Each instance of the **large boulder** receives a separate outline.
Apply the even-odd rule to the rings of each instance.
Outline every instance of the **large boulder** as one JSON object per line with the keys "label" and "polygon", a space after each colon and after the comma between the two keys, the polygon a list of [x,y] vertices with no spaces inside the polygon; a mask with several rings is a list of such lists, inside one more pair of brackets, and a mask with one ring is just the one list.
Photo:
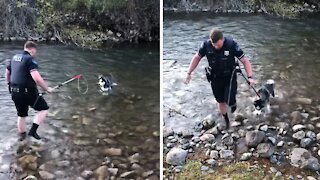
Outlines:
{"label": "large boulder", "polygon": [[313,171],[317,171],[320,170],[320,165],[317,158],[313,157],[311,153],[307,150],[303,148],[294,148],[291,153],[290,155],[291,165],[296,167],[313,170]]}
{"label": "large boulder", "polygon": [[187,155],[187,151],[180,148],[175,147],[173,148],[167,153],[166,158],[166,163],[173,165],[183,165],[185,162]]}
{"label": "large boulder", "polygon": [[245,140],[246,140],[247,145],[251,147],[255,147],[260,143],[262,142],[265,137],[265,133],[261,131],[255,130],[253,131],[248,131],[246,134]]}

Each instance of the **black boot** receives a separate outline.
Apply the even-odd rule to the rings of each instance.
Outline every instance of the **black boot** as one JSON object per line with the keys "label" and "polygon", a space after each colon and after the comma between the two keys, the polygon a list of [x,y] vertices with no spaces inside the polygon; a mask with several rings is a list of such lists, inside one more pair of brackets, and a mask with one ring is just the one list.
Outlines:
{"label": "black boot", "polygon": [[19,141],[22,141],[26,139],[26,134],[27,136],[26,132],[22,132],[24,133],[19,133]]}
{"label": "black boot", "polygon": [[38,140],[42,139],[41,138],[37,133],[38,132],[36,132],[39,125],[35,123],[33,123],[33,124],[28,134],[28,135],[33,137]]}
{"label": "black boot", "polygon": [[231,106],[231,112],[234,113],[236,111],[237,107],[237,105],[235,104]]}
{"label": "black boot", "polygon": [[228,116],[228,114],[227,113],[222,116],[224,117],[226,124],[226,129],[229,129],[230,123]]}

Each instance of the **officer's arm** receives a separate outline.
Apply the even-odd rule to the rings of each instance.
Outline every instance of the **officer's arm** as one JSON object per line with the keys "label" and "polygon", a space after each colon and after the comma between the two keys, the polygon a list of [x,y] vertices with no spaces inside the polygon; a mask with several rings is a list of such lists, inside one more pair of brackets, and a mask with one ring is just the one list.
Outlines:
{"label": "officer's arm", "polygon": [[34,81],[36,82],[37,86],[41,87],[44,91],[48,91],[48,87],[44,81],[40,74],[37,70],[34,70],[30,72],[31,75]]}
{"label": "officer's arm", "polygon": [[243,63],[247,76],[248,77],[252,77],[252,69],[251,64],[249,58],[248,58],[245,56],[244,56],[239,60]]}
{"label": "officer's arm", "polygon": [[188,72],[187,72],[190,76],[191,74],[197,66],[199,63],[202,57],[197,53],[193,56],[193,57],[189,66]]}
{"label": "officer's arm", "polygon": [[11,74],[9,70],[7,68],[6,70],[5,74],[6,80],[6,81],[9,85],[10,81],[10,76]]}

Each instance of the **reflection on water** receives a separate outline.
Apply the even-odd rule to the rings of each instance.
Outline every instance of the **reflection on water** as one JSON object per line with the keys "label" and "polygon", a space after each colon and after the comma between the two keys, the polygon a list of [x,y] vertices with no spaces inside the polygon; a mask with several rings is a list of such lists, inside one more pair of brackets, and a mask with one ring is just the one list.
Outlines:
{"label": "reflection on water", "polygon": [[[16,132],[16,111],[5,86],[4,77],[5,63],[0,63],[1,80],[0,93],[0,110],[1,114],[0,121],[0,179],[5,179],[16,174],[7,165],[14,166],[17,159],[28,153],[26,147],[36,152],[38,158],[37,162],[40,169],[33,171],[28,167],[17,173],[16,176],[31,174],[38,176],[37,172],[41,169],[52,174],[59,179],[75,179],[85,170],[94,170],[102,165],[117,169],[116,176],[121,176],[135,178],[157,177],[159,173],[159,49],[154,46],[148,47],[142,46],[102,51],[88,51],[69,48],[62,46],[53,46],[41,45],[38,49],[38,59],[43,77],[48,81],[49,85],[53,86],[77,74],[82,74],[88,82],[89,90],[87,94],[78,93],[77,83],[73,82],[63,87],[56,93],[46,95],[50,108],[50,114],[44,125],[40,127],[40,133],[45,139],[45,144],[32,146],[32,142],[25,144],[18,144]],[[112,73],[118,84],[110,95],[104,96],[99,92],[98,81],[98,75]],[[21,45],[8,44],[0,46],[0,60],[9,58],[14,54],[20,52]],[[111,148],[121,151],[120,155],[116,156],[109,152]],[[27,121],[29,127],[35,113],[31,113]],[[24,153],[16,154],[17,149],[21,147]],[[85,84],[82,80],[79,87],[83,88]],[[132,161],[132,156],[136,153],[136,160]]]}
{"label": "reflection on water", "polygon": [[[311,113],[309,117],[319,116],[320,107],[319,106],[320,50],[320,24],[319,17],[314,17],[307,19],[296,19],[290,20],[267,16],[259,15],[227,15],[221,16],[214,14],[202,13],[176,14],[166,13],[164,20],[164,59],[177,61],[176,65],[172,67],[168,67],[165,62],[164,71],[164,103],[174,107],[176,109],[187,114],[189,118],[185,118],[179,115],[172,117],[166,116],[167,109],[165,108],[165,124],[172,127],[178,131],[179,129],[188,130],[195,126],[197,122],[204,118],[208,114],[212,113],[216,114],[216,109],[210,87],[206,81],[203,68],[207,65],[207,61],[203,59],[193,75],[190,85],[186,86],[182,82],[192,56],[196,53],[202,41],[208,38],[209,31],[214,27],[221,28],[226,36],[230,36],[236,40],[249,58],[250,58],[253,65],[254,77],[257,82],[257,87],[265,83],[267,79],[271,78],[275,80],[276,86],[277,99],[278,103],[273,110],[273,115],[270,120],[280,116],[285,119],[277,119],[280,120],[288,120],[288,114],[296,109],[304,109],[304,111]],[[250,114],[253,108],[252,103],[254,96],[253,92],[248,93],[248,87],[239,75],[238,80],[240,85],[237,97],[240,112]],[[291,99],[300,97],[309,98],[313,102],[309,105],[302,105]]]}

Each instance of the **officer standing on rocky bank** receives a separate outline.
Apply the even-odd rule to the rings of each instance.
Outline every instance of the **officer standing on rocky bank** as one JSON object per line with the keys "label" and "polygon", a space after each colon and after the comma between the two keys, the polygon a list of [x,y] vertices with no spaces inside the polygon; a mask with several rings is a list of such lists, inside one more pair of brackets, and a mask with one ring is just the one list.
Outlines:
{"label": "officer standing on rocky bank", "polygon": [[26,138],[26,131],[25,120],[28,115],[28,110],[30,105],[37,112],[33,124],[28,134],[38,140],[41,139],[37,133],[37,129],[39,125],[43,122],[47,115],[49,107],[43,97],[39,95],[38,91],[37,86],[41,87],[44,91],[50,93],[51,89],[44,81],[38,71],[38,65],[34,58],[36,55],[36,44],[31,41],[27,41],[24,46],[24,50],[21,54],[17,54],[13,56],[8,65],[6,71],[6,80],[9,86],[9,91],[11,92],[13,101],[17,110],[18,119],[17,122],[18,131],[20,136],[19,140],[21,141]]}
{"label": "officer standing on rocky bank", "polygon": [[252,72],[251,64],[249,60],[241,49],[238,45],[234,40],[230,38],[224,37],[222,31],[214,29],[210,32],[209,39],[203,42],[199,50],[193,57],[186,75],[185,82],[187,84],[190,82],[192,73],[202,58],[202,57],[206,56],[209,64],[209,68],[206,68],[207,73],[207,77],[211,85],[213,93],[218,104],[219,111],[223,116],[225,120],[226,124],[226,128],[229,128],[229,124],[230,124],[228,116],[227,111],[228,106],[231,107],[232,114],[236,109],[237,78],[235,69],[238,64],[235,60],[235,57],[243,63],[247,76],[250,85],[253,85]]}

